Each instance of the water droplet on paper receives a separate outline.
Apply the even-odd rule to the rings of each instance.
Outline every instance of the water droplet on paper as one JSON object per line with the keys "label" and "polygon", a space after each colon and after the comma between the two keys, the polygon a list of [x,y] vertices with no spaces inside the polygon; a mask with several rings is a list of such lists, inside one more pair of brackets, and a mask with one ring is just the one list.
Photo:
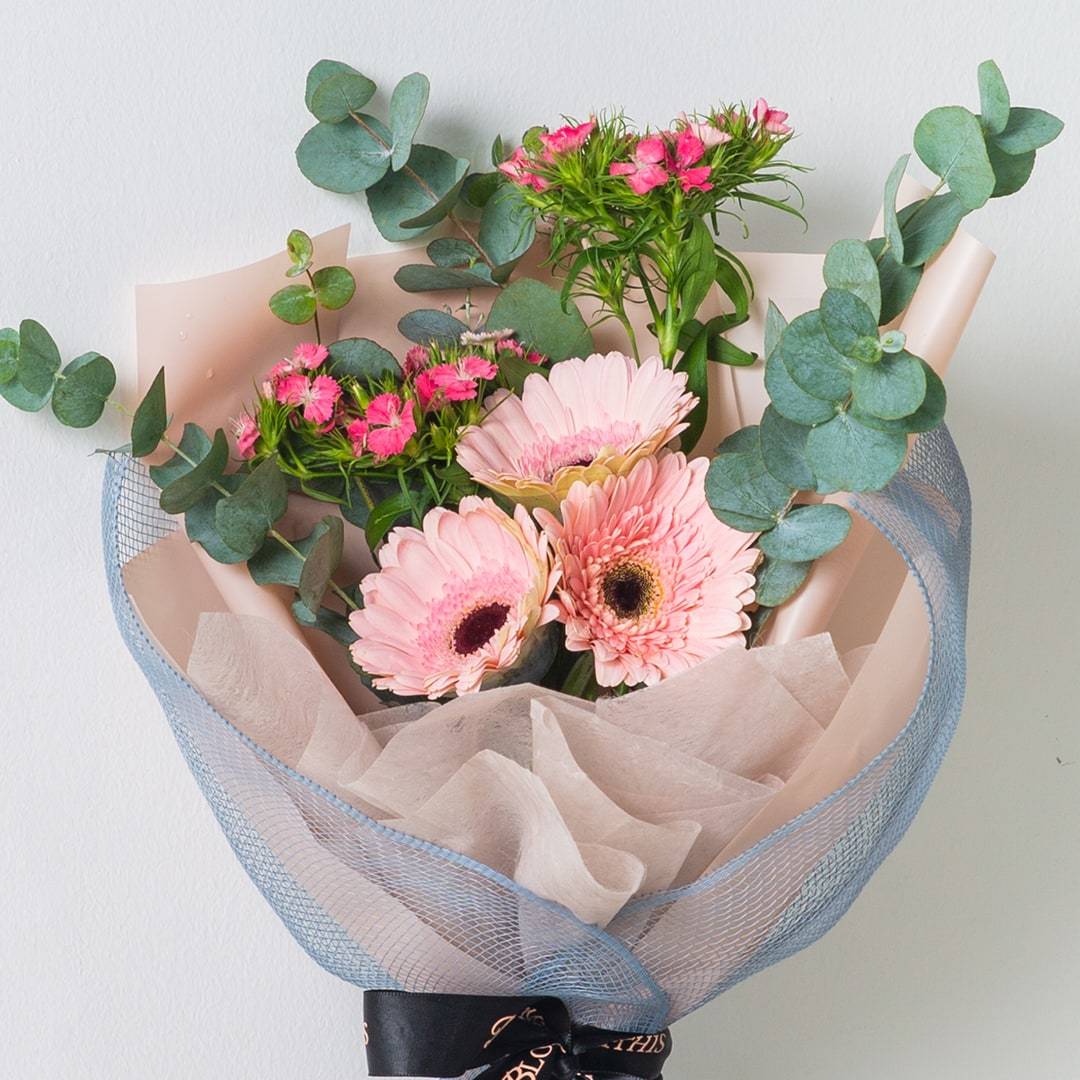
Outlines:
{"label": "water droplet on paper", "polygon": [[188,339],[188,335],[186,331],[179,331],[179,339],[183,341]]}
{"label": "water droplet on paper", "polygon": [[206,379],[209,380],[213,379],[215,374],[214,369],[211,368],[206,370]]}

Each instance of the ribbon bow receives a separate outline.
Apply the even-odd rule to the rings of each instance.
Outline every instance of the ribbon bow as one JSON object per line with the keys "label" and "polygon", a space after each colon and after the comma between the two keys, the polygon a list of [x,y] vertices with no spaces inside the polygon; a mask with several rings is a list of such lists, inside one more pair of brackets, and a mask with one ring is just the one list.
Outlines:
{"label": "ribbon bow", "polygon": [[485,1069],[474,1080],[559,1080],[627,1076],[643,1080],[662,1080],[661,1069],[672,1048],[669,1030],[648,1034],[622,1033],[572,1024],[565,1003],[553,997],[505,997],[409,993],[397,991],[367,991],[364,998],[364,1035],[370,1076],[454,1077],[479,1068]]}

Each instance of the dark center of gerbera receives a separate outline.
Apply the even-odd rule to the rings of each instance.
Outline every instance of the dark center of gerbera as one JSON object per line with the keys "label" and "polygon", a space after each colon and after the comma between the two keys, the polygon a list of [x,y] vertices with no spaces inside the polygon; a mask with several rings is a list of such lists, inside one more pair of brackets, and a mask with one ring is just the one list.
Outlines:
{"label": "dark center of gerbera", "polygon": [[475,652],[487,644],[498,630],[506,623],[510,610],[510,605],[494,602],[476,608],[463,617],[454,629],[452,638],[454,650],[460,655],[466,656]]}
{"label": "dark center of gerbera", "polygon": [[659,595],[659,583],[655,574],[650,567],[634,561],[624,561],[613,566],[604,577],[602,591],[605,604],[620,618],[639,618],[653,607]]}

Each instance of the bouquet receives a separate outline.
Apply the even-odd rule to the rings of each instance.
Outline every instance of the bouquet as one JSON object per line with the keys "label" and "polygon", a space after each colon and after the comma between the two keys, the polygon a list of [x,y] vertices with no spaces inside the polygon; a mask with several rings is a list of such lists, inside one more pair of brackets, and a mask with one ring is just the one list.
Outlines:
{"label": "bouquet", "polygon": [[[723,241],[748,201],[802,219],[789,115],[761,100],[684,113],[659,130],[610,112],[531,129],[510,147],[495,139],[489,170],[416,140],[430,93],[425,76],[409,75],[392,90],[387,121],[365,112],[376,86],[348,64],[320,60],[308,76],[306,101],[317,122],[297,146],[298,166],[315,185],[365,197],[382,236],[405,242],[439,229],[424,249],[348,259],[346,230],[315,238],[294,229],[282,257],[206,281],[140,289],[138,311],[145,395],[131,412],[115,395],[115,368],[95,351],[67,363],[40,322],[0,331],[0,393],[10,404],[88,428],[111,406],[130,416],[130,444],[109,453],[104,506],[107,570],[121,631],[161,698],[185,755],[245,867],[304,947],[325,967],[365,988],[369,1068],[378,1075],[539,1075],[546,1070],[657,1076],[671,1045],[666,1026],[739,980],[810,942],[835,921],[910,821],[946,746],[960,706],[969,514],[962,468],[946,432],[943,372],[993,260],[959,225],[967,214],[1022,187],[1062,123],[1045,111],[1014,106],[996,64],[979,66],[980,113],[946,105],[918,122],[913,149],[937,180],[930,190],[907,178],[907,153],[889,171],[875,236],[837,241],[822,258],[737,254]],[[421,294],[431,306],[404,312],[400,294]]]}

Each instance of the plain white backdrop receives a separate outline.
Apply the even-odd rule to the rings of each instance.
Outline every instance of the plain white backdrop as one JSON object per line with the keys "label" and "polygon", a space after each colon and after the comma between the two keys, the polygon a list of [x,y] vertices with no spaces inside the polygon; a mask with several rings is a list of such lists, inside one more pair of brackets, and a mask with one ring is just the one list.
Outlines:
{"label": "plain white backdrop", "polygon": [[[351,220],[356,251],[381,247],[361,199],[318,192],[296,170],[292,150],[310,122],[302,105],[305,70],[321,56],[345,59],[387,87],[413,69],[432,77],[428,139],[480,162],[493,135],[619,103],[641,122],[663,123],[685,107],[762,94],[791,113],[800,134],[792,155],[816,169],[805,181],[810,230],[761,216],[748,247],[821,251],[833,238],[864,235],[889,169],[927,108],[952,101],[976,106],[975,65],[997,58],[1019,103],[1050,107],[1072,126],[1041,156],[1029,189],[980,211],[969,225],[1000,257],[950,374],[950,423],[968,468],[977,503],[968,703],[958,737],[916,824],[836,929],[814,948],[754,978],[678,1025],[669,1077],[707,1080],[1074,1080],[1080,1076],[1080,733],[1077,718],[1080,361],[1076,198],[1080,15],[1071,3],[908,0],[897,5],[708,2],[383,2],[0,3],[0,325],[31,316],[50,326],[68,357],[93,347],[115,358],[129,399],[134,370],[133,285],[225,270],[278,250],[290,226],[316,231]],[[74,432],[0,404],[0,711],[0,1077],[316,1080],[363,1075],[359,991],[322,972],[295,944],[237,865],[181,759],[155,700],[114,631],[102,573],[97,519],[102,462],[88,451],[123,440],[119,431]]]}

